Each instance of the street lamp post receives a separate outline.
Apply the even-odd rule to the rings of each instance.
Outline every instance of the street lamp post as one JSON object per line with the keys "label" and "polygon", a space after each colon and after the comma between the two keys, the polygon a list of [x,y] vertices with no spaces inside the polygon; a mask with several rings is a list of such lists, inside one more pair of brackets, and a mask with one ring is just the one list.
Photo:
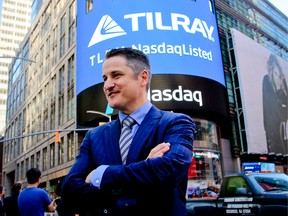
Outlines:
{"label": "street lamp post", "polygon": [[27,61],[34,63],[37,63],[33,60],[20,57],[12,56],[0,56],[0,58],[6,58],[19,59]]}
{"label": "street lamp post", "polygon": [[91,110],[87,110],[86,113],[90,113],[97,114],[107,117],[109,119],[109,123],[111,120],[111,115],[108,115],[104,113],[97,111]]}

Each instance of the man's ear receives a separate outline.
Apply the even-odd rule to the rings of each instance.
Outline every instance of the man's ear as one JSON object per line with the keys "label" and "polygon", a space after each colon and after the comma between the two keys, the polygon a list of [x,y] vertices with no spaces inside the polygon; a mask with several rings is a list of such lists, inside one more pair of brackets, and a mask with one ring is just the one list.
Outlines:
{"label": "man's ear", "polygon": [[139,75],[139,77],[141,80],[141,82],[142,86],[146,86],[148,82],[149,78],[149,72],[146,70],[142,70]]}

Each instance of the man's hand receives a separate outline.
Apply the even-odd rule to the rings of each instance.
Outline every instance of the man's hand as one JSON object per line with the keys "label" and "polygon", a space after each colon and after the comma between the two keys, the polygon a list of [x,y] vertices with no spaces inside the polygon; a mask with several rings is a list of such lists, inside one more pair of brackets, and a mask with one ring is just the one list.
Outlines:
{"label": "man's hand", "polygon": [[56,210],[57,206],[56,202],[54,202],[54,200],[49,204],[48,209],[49,212],[54,212]]}
{"label": "man's hand", "polygon": [[94,171],[93,169],[86,178],[85,181],[87,183],[91,183],[91,177]]}
{"label": "man's hand", "polygon": [[167,152],[170,150],[170,143],[163,143],[159,144],[151,150],[147,158],[148,159],[159,157],[161,157]]}

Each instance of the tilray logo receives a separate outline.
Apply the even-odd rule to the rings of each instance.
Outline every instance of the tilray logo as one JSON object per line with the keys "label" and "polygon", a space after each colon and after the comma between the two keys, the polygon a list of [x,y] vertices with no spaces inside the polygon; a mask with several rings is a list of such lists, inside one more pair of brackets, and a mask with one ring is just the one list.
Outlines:
{"label": "tilray logo", "polygon": [[[124,19],[131,19],[131,31],[134,32],[139,31],[140,27],[144,27],[145,25],[140,26],[139,21],[144,19],[146,23],[146,30],[150,31],[156,29],[162,31],[178,31],[182,29],[187,33],[194,34],[198,33],[209,40],[213,42],[215,40],[213,36],[214,28],[213,26],[209,26],[205,21],[198,18],[194,18],[193,22],[188,16],[182,14],[174,13],[170,13],[170,23],[165,25],[164,24],[161,12],[156,12],[154,13],[150,12],[145,13],[140,13],[130,14],[124,15]],[[102,41],[127,34],[109,15],[104,15],[97,26],[95,31],[89,43],[88,48]]]}
{"label": "tilray logo", "polygon": [[[127,34],[110,16],[106,15],[104,15],[101,19],[90,41],[88,47],[89,47],[102,41]],[[104,29],[104,34],[102,34],[102,32]]]}

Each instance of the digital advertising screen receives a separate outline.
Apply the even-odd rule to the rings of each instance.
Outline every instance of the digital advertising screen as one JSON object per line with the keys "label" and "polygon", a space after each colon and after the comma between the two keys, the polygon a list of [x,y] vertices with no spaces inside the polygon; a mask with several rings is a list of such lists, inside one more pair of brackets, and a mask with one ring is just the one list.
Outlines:
{"label": "digital advertising screen", "polygon": [[288,142],[288,90],[287,86],[288,80],[288,62],[279,56],[275,55],[269,50],[235,29],[231,29],[234,46],[240,90],[244,119],[246,135],[247,139],[248,153],[276,153],[287,154]]}
{"label": "digital advertising screen", "polygon": [[247,162],[243,163],[243,171],[246,172],[275,172],[275,165],[274,163],[260,162]]}
{"label": "digital advertising screen", "polygon": [[243,163],[243,171],[246,172],[260,172],[261,170],[261,163],[259,162],[246,162],[248,163]]}
{"label": "digital advertising screen", "polygon": [[[151,86],[150,93],[151,102],[157,102],[159,106],[174,109],[181,104],[185,103],[187,109],[214,109],[204,102],[210,99],[201,97],[209,94],[193,86],[193,78],[205,80],[217,87],[213,91],[211,98],[218,98],[220,102],[225,101],[225,83],[214,4],[214,0],[204,0],[200,1],[182,0],[175,1],[171,0],[159,1],[135,0],[107,0],[103,1],[96,0],[92,1],[77,1],[77,28],[76,51],[76,72],[77,116],[78,125],[84,124],[87,119],[85,115],[87,110],[96,110],[108,114],[114,113],[108,105],[102,92],[95,92],[102,89],[102,66],[106,52],[112,48],[127,47],[138,49],[146,53],[151,63],[152,80],[160,74],[165,84],[159,91],[157,96],[157,86],[161,86],[161,79],[155,86]],[[173,76],[189,76],[190,86],[184,88],[181,83],[171,83]],[[225,114],[226,110],[220,108],[219,114]],[[169,100],[164,100],[166,94]],[[162,101],[158,94],[162,94]],[[96,99],[92,103],[91,98]],[[172,84],[176,87],[171,88]]]}

